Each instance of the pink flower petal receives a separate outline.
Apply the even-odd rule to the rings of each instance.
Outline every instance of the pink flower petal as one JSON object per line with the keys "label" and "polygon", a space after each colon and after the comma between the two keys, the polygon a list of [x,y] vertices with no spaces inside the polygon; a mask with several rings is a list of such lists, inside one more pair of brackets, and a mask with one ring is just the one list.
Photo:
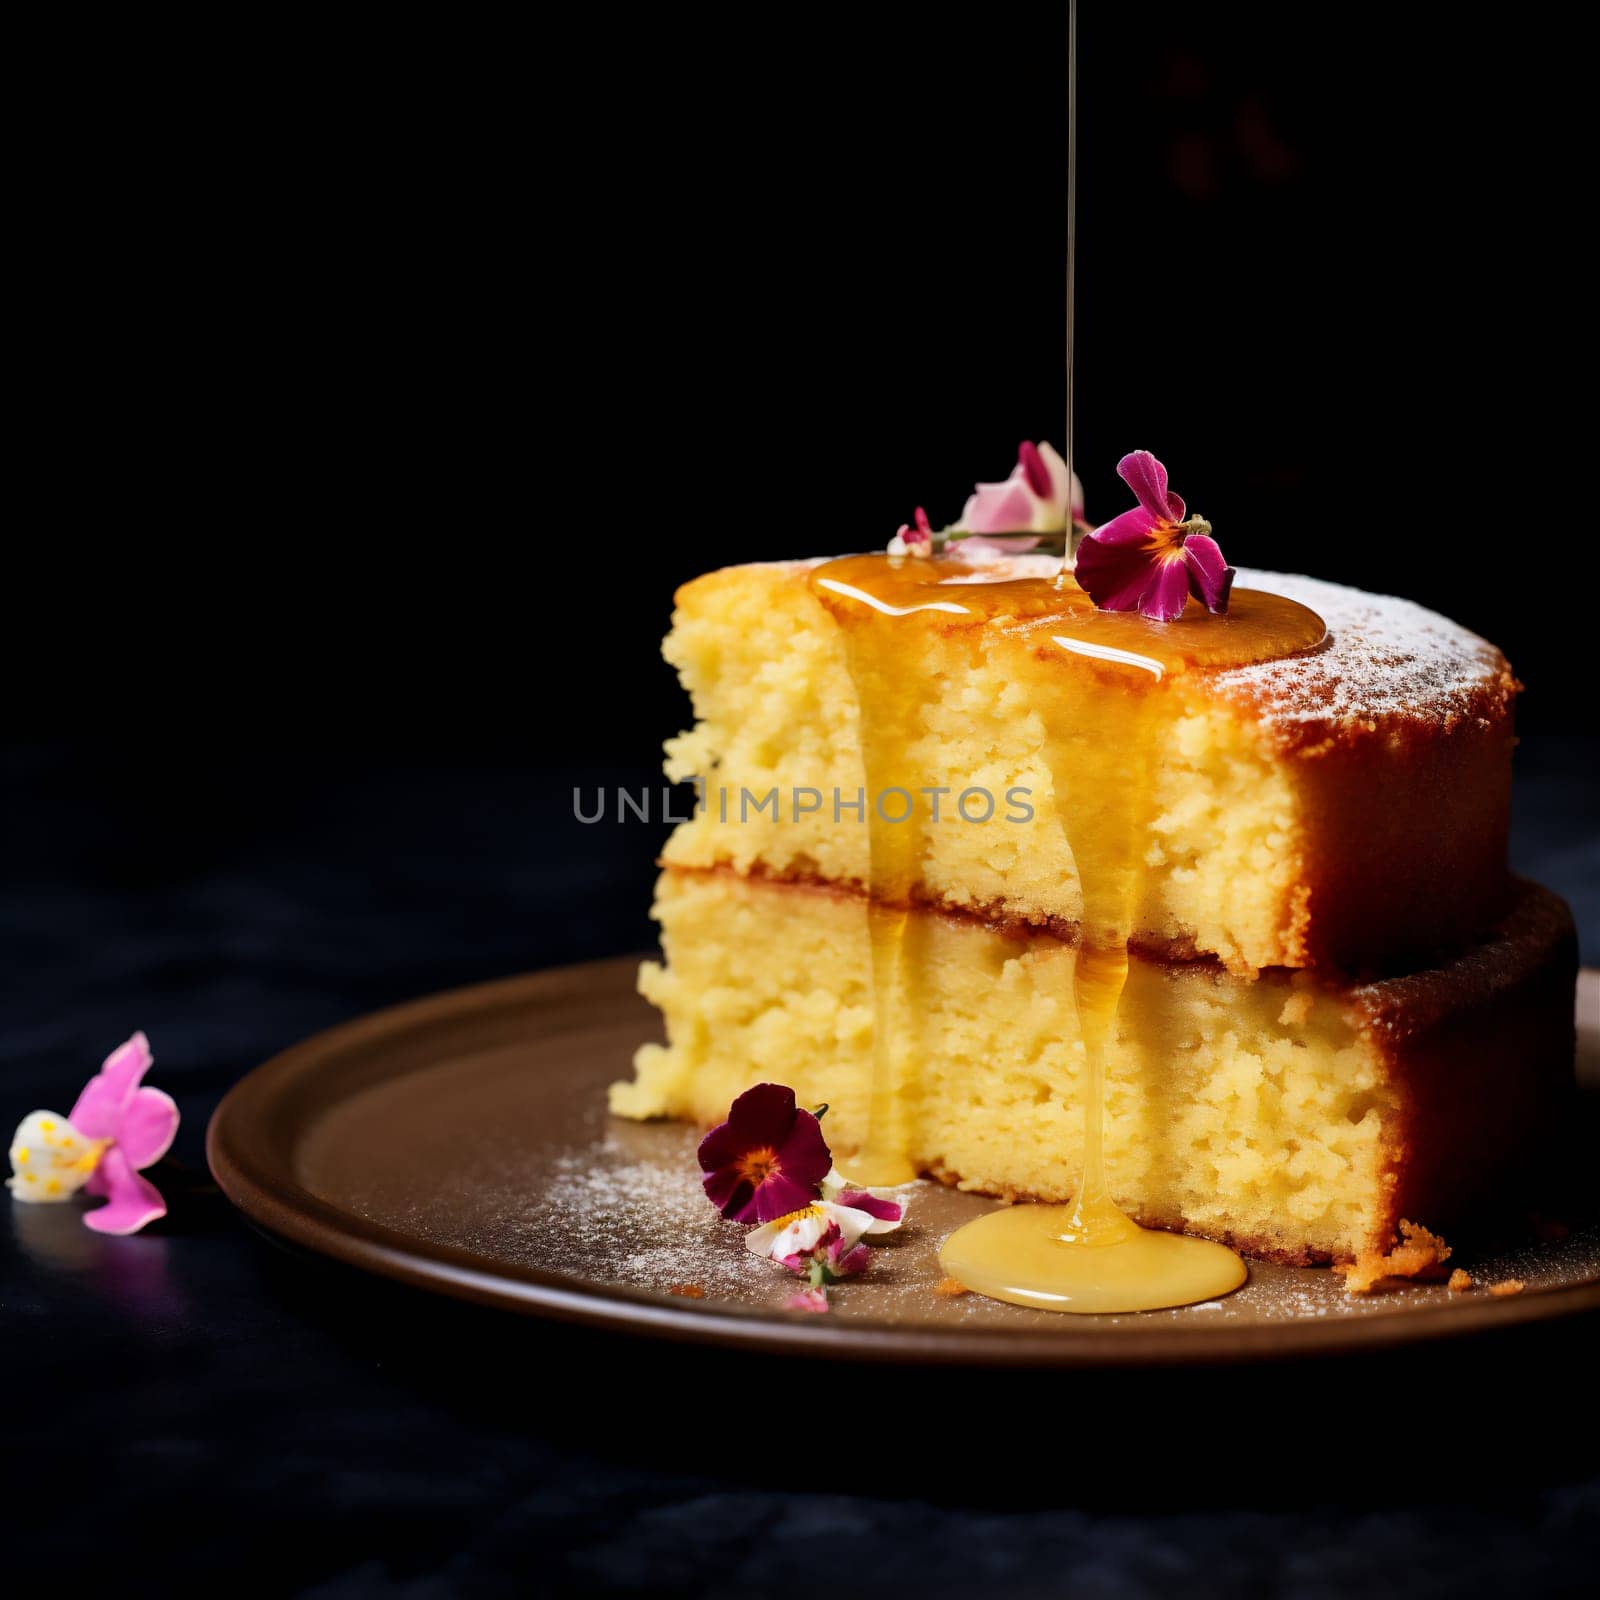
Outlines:
{"label": "pink flower petal", "polygon": [[1235,570],[1227,566],[1216,540],[1202,533],[1187,536],[1183,548],[1183,557],[1188,568],[1190,592],[1213,613],[1226,613]]}
{"label": "pink flower petal", "polygon": [[158,1190],[135,1171],[120,1147],[113,1145],[104,1155],[94,1175],[97,1182],[95,1192],[108,1196],[107,1205],[84,1214],[84,1223],[92,1230],[111,1235],[127,1235],[137,1232],[149,1223],[164,1216],[168,1210]]}
{"label": "pink flower petal", "polygon": [[811,1288],[799,1292],[789,1297],[784,1303],[784,1308],[789,1310],[816,1313],[825,1313],[829,1311],[829,1305],[826,1293],[822,1288]]}
{"label": "pink flower petal", "polygon": [[125,1107],[154,1060],[143,1032],[137,1032],[106,1058],[99,1073],[86,1085],[67,1118],[84,1136],[92,1138],[117,1138],[119,1122]]}
{"label": "pink flower petal", "polygon": [[1025,482],[1014,478],[998,484],[980,484],[966,503],[960,526],[974,533],[1013,533],[1027,530],[1033,521],[1034,505]]}
{"label": "pink flower petal", "polygon": [[1051,475],[1037,447],[1031,442],[1025,440],[1018,446],[1018,465],[1027,484],[1039,498],[1048,500],[1052,498],[1054,486]]}
{"label": "pink flower petal", "polygon": [[[1147,513],[1137,510],[1126,514],[1082,539],[1077,553],[1075,571],[1076,579],[1100,609],[1121,611],[1136,610],[1156,574],[1156,564],[1147,546],[1147,536],[1151,530]],[[1124,533],[1134,525],[1127,520],[1135,517],[1145,519],[1145,525],[1136,542],[1128,537],[1107,539],[1101,535],[1124,523]]]}
{"label": "pink flower petal", "polygon": [[1086,534],[1080,545],[1080,551],[1091,542],[1102,545],[1145,545],[1163,524],[1164,519],[1155,518],[1141,507],[1136,507],[1120,514]]}
{"label": "pink flower petal", "polygon": [[871,1263],[872,1250],[866,1244],[857,1244],[854,1248],[830,1262],[828,1270],[838,1277],[853,1276],[865,1271]]}
{"label": "pink flower petal", "polygon": [[903,1207],[897,1203],[877,1198],[864,1191],[846,1188],[833,1196],[833,1204],[864,1212],[880,1221],[900,1221],[903,1214]]}
{"label": "pink flower petal", "polygon": [[[798,1182],[785,1171],[768,1178],[755,1188],[753,1199],[755,1220],[760,1223],[775,1221],[807,1206],[816,1198],[816,1184]],[[734,1220],[749,1221],[749,1216],[740,1216]]]}
{"label": "pink flower petal", "polygon": [[[1075,569],[1077,579],[1099,609],[1117,611],[1137,610],[1153,620],[1171,621],[1181,615],[1189,593],[1190,569],[1186,561],[1158,555],[1142,542],[1106,542],[1098,529],[1080,542]],[[1124,514],[1124,518],[1147,515],[1141,511]]]}
{"label": "pink flower petal", "polygon": [[147,1168],[164,1156],[174,1140],[180,1119],[178,1108],[170,1096],[155,1088],[143,1087],[135,1092],[124,1111],[117,1136],[117,1144],[137,1171]]}
{"label": "pink flower petal", "polygon": [[1118,464],[1117,472],[1133,490],[1141,505],[1154,517],[1178,522],[1184,519],[1186,509],[1183,499],[1168,491],[1168,474],[1163,464],[1149,452],[1140,450],[1125,455]]}
{"label": "pink flower petal", "polygon": [[1189,569],[1184,561],[1177,559],[1161,562],[1137,608],[1147,618],[1160,621],[1174,621],[1181,615],[1189,597]]}
{"label": "pink flower petal", "polygon": [[1048,493],[1043,496],[1051,506],[1062,511],[1064,523],[1068,507],[1073,516],[1081,519],[1084,505],[1082,485],[1075,473],[1069,472],[1066,462],[1047,442],[1041,442],[1037,448],[1038,456],[1046,471],[1050,487]]}

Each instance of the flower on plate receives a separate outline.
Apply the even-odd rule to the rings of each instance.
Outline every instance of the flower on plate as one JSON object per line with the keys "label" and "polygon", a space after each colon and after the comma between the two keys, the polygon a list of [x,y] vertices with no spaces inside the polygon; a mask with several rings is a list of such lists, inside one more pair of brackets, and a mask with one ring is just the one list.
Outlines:
{"label": "flower on plate", "polygon": [[160,1159],[171,1145],[179,1123],[179,1111],[169,1095],[141,1084],[154,1059],[142,1031],[114,1050],[80,1094],[69,1116],[38,1110],[24,1119],[12,1140],[10,1157],[13,1173],[8,1185],[17,1199],[40,1203],[62,1202],[81,1189],[108,1202],[84,1216],[87,1227],[106,1234],[129,1235],[167,1213],[159,1191],[138,1173]]}
{"label": "flower on plate", "polygon": [[827,1285],[864,1271],[871,1260],[865,1237],[895,1231],[905,1220],[906,1206],[890,1189],[857,1187],[832,1169],[830,1153],[819,1124],[826,1106],[813,1113],[798,1108],[792,1088],[759,1083],[733,1102],[727,1120],[708,1132],[697,1150],[706,1194],[730,1220],[760,1223],[746,1235],[746,1249],[806,1279],[808,1287],[785,1302],[788,1309],[827,1312]]}
{"label": "flower on plate", "polygon": [[864,1188],[853,1185],[835,1170],[831,1170],[820,1182],[823,1199],[843,1207],[866,1212],[882,1225],[867,1231],[872,1232],[887,1232],[898,1226],[904,1219],[906,1207],[904,1201],[893,1198],[897,1191],[886,1187]]}
{"label": "flower on plate", "polygon": [[808,1206],[831,1167],[831,1156],[816,1116],[797,1107],[793,1090],[783,1085],[759,1084],[741,1094],[733,1103],[727,1120],[708,1131],[697,1149],[705,1192],[726,1218],[746,1223],[768,1223]]}
{"label": "flower on plate", "polygon": [[1191,593],[1213,613],[1225,613],[1234,576],[1211,534],[1210,524],[1198,517],[1186,517],[1185,501],[1168,490],[1166,468],[1149,451],[1136,451],[1123,457],[1116,471],[1136,494],[1139,505],[1086,534],[1077,549],[1075,578],[1100,610],[1136,611],[1153,620],[1174,621],[1182,614]]}
{"label": "flower on plate", "polygon": [[1023,442],[1019,446],[1017,463],[1010,477],[999,483],[979,483],[967,501],[958,525],[966,534],[980,536],[983,543],[1002,550],[1019,551],[1037,547],[1045,535],[1066,533],[1073,519],[1082,519],[1084,501],[1081,483],[1050,444]]}
{"label": "flower on plate", "polygon": [[885,1203],[860,1193],[875,1208],[871,1211],[833,1201],[818,1200],[753,1230],[746,1236],[746,1248],[755,1254],[771,1259],[819,1287],[865,1270],[870,1262],[870,1249],[861,1241],[867,1236],[895,1231],[902,1223],[905,1208],[889,1204],[892,1216],[881,1215]]}

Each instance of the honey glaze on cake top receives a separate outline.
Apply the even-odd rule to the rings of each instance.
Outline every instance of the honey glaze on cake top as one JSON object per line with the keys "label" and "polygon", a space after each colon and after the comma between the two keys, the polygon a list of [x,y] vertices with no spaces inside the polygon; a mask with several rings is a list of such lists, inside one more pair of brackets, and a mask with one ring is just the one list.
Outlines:
{"label": "honey glaze on cake top", "polygon": [[[1240,568],[1227,616],[1211,619],[1189,611],[1175,624],[1152,625],[1138,615],[1097,613],[1095,638],[1110,641],[1112,629],[1129,624],[1135,631],[1133,648],[1156,656],[1152,640],[1167,629],[1179,635],[1236,620],[1259,592],[1314,612],[1326,629],[1320,641],[1305,649],[1235,663],[1189,660],[1190,689],[1246,707],[1263,735],[1281,745],[1300,746],[1339,735],[1342,730],[1408,723],[1441,731],[1463,720],[1501,717],[1520,687],[1505,656],[1495,645],[1452,620],[1415,602],[1293,573]],[[954,591],[929,595],[903,589],[917,603],[965,604],[964,587],[1005,588],[1022,579],[1053,585],[1061,572],[1060,558],[956,547],[959,552],[933,561],[939,577],[920,576],[920,583]],[[813,583],[818,574],[837,578],[846,562],[884,563],[895,559],[871,555],[770,564]],[[1058,597],[1063,605],[1088,606],[1079,590]],[[974,624],[945,612],[949,632]],[[904,571],[894,581],[917,585],[920,575]]]}
{"label": "honey glaze on cake top", "polygon": [[[1234,588],[1227,613],[1215,617],[1193,606],[1174,622],[1154,622],[1137,613],[1099,610],[1069,570],[1009,575],[1021,562],[986,568],[949,555],[934,559],[869,553],[828,561],[810,573],[809,583],[824,607],[853,635],[869,625],[869,615],[909,621],[947,633],[993,624],[1008,625],[1036,645],[1047,662],[1061,654],[1139,670],[1155,681],[1190,670],[1236,668],[1274,662],[1318,647],[1327,636],[1327,625],[1315,610],[1283,594]],[[1056,565],[1034,557],[1028,566]]]}
{"label": "honey glaze on cake top", "polygon": [[866,1141],[844,1168],[853,1182],[891,1185],[915,1176],[905,1110],[911,1043],[894,1037],[891,1021],[902,1006],[916,1016],[921,975],[906,950],[907,909],[920,866],[923,836],[916,796],[938,789],[939,774],[920,771],[914,750],[925,690],[903,667],[905,629],[998,627],[1000,639],[989,641],[1044,723],[1046,759],[1083,893],[1083,915],[1073,959],[1073,994],[1084,1058],[1084,1157],[1071,1206],[1032,1206],[994,1212],[957,1231],[940,1252],[944,1269],[972,1290],[1012,1303],[1070,1312],[1125,1312],[1183,1305],[1229,1293],[1248,1278],[1238,1254],[1216,1243],[1140,1228],[1112,1200],[1103,1153],[1105,1065],[1125,983],[1151,821],[1151,767],[1173,715],[1170,683],[1191,670],[1238,668],[1314,649],[1327,633],[1321,616],[1290,598],[1244,590],[1230,603],[1226,580],[1184,627],[1182,596],[1164,620],[1098,605],[1072,571],[988,580],[960,560],[893,554],[842,558],[811,571],[810,588],[841,627],[859,708],[861,751],[867,787],[871,884],[868,905],[874,1008],[872,1077]]}

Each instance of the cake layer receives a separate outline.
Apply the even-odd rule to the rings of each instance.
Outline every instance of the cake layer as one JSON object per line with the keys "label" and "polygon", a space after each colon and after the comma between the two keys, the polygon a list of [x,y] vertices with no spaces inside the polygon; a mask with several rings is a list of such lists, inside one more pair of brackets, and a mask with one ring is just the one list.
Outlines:
{"label": "cake layer", "polygon": [[[1296,1262],[1340,1260],[1388,1243],[1400,1217],[1441,1226],[1533,1143],[1571,1082],[1575,948],[1566,906],[1547,891],[1522,883],[1493,935],[1447,964],[1368,985],[1336,985],[1306,973],[1268,972],[1249,982],[1212,963],[1133,960],[1109,1057],[1105,1133],[1107,1164],[1116,1201],[1138,1220],[1203,1233],[1255,1254]],[[738,1092],[761,1080],[792,1085],[802,1104],[828,1103],[827,1135],[843,1162],[864,1136],[871,1053],[870,965],[864,901],[849,892],[754,880],[730,871],[666,871],[655,902],[668,965],[645,964],[640,988],[665,1014],[669,1043],[640,1050],[635,1081],[612,1088],[612,1109],[623,1116],[719,1121]],[[918,1168],[966,1189],[1016,1198],[1068,1199],[1080,1165],[1082,1051],[1072,999],[1073,946],[1045,932],[927,910],[910,918],[906,949],[913,984],[894,1031],[900,1088]]]}
{"label": "cake layer", "polygon": [[[1318,611],[1329,627],[1325,645],[1309,654],[1233,670],[1191,671],[1166,683],[1173,709],[1150,780],[1155,807],[1134,939],[1147,952],[1214,955],[1236,973],[1280,966],[1375,974],[1433,959],[1489,925],[1503,908],[1514,680],[1502,655],[1485,641],[1414,605],[1304,578],[1242,572],[1237,583],[1286,595]],[[868,825],[853,805],[864,787],[856,702],[839,627],[807,586],[808,562],[725,568],[683,586],[665,651],[692,695],[698,725],[668,744],[668,775],[704,781],[706,805],[669,840],[667,863],[861,887],[869,880]],[[904,631],[905,681],[921,685],[915,763],[943,793],[936,823],[932,796],[919,800],[926,832],[914,898],[928,904],[1016,918],[1066,934],[1081,915],[1081,892],[1052,794],[1034,685],[1018,685],[1000,643],[1016,630],[996,623],[958,633],[927,625]],[[1038,576],[1052,569],[1048,557],[994,558],[988,576]],[[1063,672],[1062,693],[1084,692],[1084,675]]]}

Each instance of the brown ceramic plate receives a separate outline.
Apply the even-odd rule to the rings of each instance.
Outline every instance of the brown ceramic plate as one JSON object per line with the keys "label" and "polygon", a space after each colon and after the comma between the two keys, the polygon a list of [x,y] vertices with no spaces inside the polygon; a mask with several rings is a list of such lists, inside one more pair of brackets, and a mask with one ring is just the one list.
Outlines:
{"label": "brown ceramic plate", "polygon": [[[699,1192],[692,1129],[618,1122],[605,1113],[604,1087],[627,1072],[632,1049],[655,1031],[655,1015],[633,992],[636,961],[624,959],[562,969],[439,995],[352,1022],[308,1040],[250,1073],[222,1102],[208,1130],[209,1162],[224,1192],[258,1225],[293,1244],[423,1288],[528,1313],[678,1340],[869,1360],[1056,1366],[1233,1361],[1365,1349],[1551,1318],[1600,1307],[1600,1227],[1467,1263],[1481,1282],[1522,1278],[1525,1292],[1505,1299],[1423,1285],[1352,1299],[1332,1272],[1252,1264],[1250,1282],[1233,1296],[1198,1307],[1123,1316],[1078,1317],[1031,1311],[970,1296],[939,1298],[937,1246],[952,1229],[995,1203],[924,1182],[914,1193],[912,1224],[878,1248],[871,1274],[837,1290],[827,1317],[782,1310],[795,1280],[743,1250],[741,1229],[720,1219]],[[1580,1068],[1591,1088],[1600,1081],[1600,971],[1579,980]]]}

